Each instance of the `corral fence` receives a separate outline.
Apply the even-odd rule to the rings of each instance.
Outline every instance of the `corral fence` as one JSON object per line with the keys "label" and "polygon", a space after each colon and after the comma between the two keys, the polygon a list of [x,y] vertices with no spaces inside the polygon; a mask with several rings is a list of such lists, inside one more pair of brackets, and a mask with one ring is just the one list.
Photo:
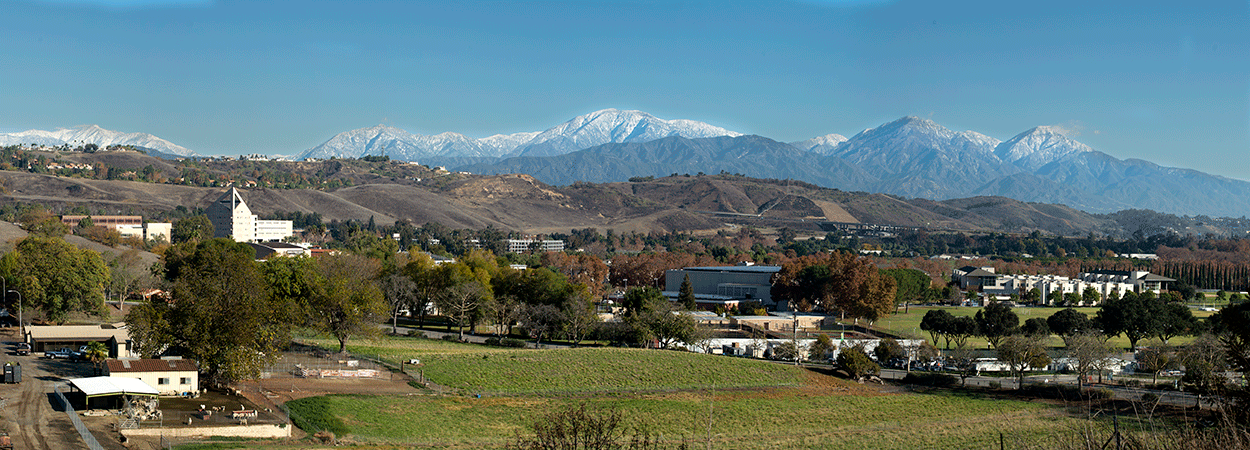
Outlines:
{"label": "corral fence", "polygon": [[76,411],[57,385],[53,385],[53,391],[62,408],[66,412],[75,428],[82,438],[87,447],[92,450],[105,450],[80,419]]}
{"label": "corral fence", "polygon": [[353,355],[347,356],[311,349],[307,351],[286,352],[274,363],[269,365],[262,370],[261,379],[298,378],[381,378],[389,376],[389,370],[371,358],[363,358]]}

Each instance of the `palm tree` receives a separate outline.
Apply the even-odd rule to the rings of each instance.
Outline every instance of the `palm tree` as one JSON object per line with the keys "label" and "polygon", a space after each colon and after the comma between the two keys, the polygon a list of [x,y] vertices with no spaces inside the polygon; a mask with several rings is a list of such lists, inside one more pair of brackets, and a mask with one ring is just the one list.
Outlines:
{"label": "palm tree", "polygon": [[95,365],[95,367],[98,374],[100,370],[100,363],[108,358],[109,354],[107,346],[103,342],[96,341],[88,343],[85,353],[85,357]]}

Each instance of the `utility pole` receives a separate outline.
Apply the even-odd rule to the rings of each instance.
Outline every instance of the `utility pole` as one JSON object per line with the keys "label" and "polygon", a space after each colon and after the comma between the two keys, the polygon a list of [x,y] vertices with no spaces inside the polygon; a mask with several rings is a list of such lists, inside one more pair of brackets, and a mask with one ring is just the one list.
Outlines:
{"label": "utility pole", "polygon": [[19,314],[19,332],[22,342],[25,342],[24,325],[22,315],[23,311],[22,304],[22,297],[19,291],[5,290],[7,299],[7,292],[12,292],[18,295],[19,299],[19,306],[18,310]]}
{"label": "utility pole", "polygon": [[795,354],[795,366],[801,366],[800,361],[802,356],[799,347],[797,337],[798,325],[798,321],[797,310],[792,312],[793,321],[792,330],[793,328],[792,337]]}

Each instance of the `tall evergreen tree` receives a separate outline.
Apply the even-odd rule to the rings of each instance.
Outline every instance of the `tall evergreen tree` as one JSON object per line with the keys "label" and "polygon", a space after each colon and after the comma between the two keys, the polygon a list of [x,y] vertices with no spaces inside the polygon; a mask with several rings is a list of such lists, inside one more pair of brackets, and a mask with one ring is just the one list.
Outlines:
{"label": "tall evergreen tree", "polygon": [[696,307],[696,301],[693,289],[693,287],[688,274],[686,274],[680,287],[678,300],[684,309],[689,310],[694,310]]}

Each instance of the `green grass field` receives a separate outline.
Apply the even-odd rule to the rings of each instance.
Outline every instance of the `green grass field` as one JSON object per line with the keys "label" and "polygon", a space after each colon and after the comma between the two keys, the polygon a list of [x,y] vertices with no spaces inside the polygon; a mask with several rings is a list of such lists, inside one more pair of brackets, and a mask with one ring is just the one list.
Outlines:
{"label": "green grass field", "polygon": [[[550,411],[585,403],[593,410],[620,410],[629,426],[641,426],[671,443],[687,442],[694,448],[705,448],[710,416],[712,448],[760,449],[775,448],[990,448],[996,446],[1001,431],[1009,442],[1028,442],[1088,424],[1055,405],[948,392],[930,393],[884,392],[874,386],[864,386],[801,368],[747,359],[658,350],[595,348],[556,350],[505,349],[414,338],[386,337],[348,348],[352,353],[400,359],[421,358],[425,375],[437,383],[463,388],[466,395],[436,396],[331,395],[297,400],[286,404],[308,432],[327,427],[351,442],[378,449],[387,446],[443,448],[501,448]],[[304,338],[306,342],[331,347],[338,345],[325,338]]]}
{"label": "green grass field", "polygon": [[[360,355],[374,355],[393,361],[420,359],[422,363],[419,369],[424,376],[438,384],[477,393],[500,394],[568,393],[593,393],[693,389],[795,386],[802,382],[804,371],[795,367],[754,360],[672,351],[612,348],[578,348],[545,350],[496,348],[417,338],[391,337],[363,345],[349,345],[349,352]],[[328,339],[305,339],[311,343],[328,347],[335,347]]]}
{"label": "green grass field", "polygon": [[[981,308],[965,307],[918,307],[914,306],[906,313],[900,313],[885,317],[877,322],[877,326],[898,335],[922,338],[929,341],[940,348],[945,348],[945,340],[941,339],[937,342],[933,342],[928,332],[920,329],[920,323],[927,311],[934,309],[942,309],[955,316],[973,316]],[[1020,325],[1030,318],[1040,318],[1045,319],[1065,308],[1051,307],[1016,307],[1011,310],[1019,317]],[[968,345],[979,348],[986,348],[988,344],[985,339],[976,337],[968,338]],[[1125,348],[1129,346],[1128,339],[1121,335],[1108,340],[1114,345]],[[1074,308],[1092,318],[1097,314],[1098,308],[1094,307]],[[1048,341],[1049,345],[1055,347],[1063,347],[1063,340],[1057,336],[1052,336]],[[1184,344],[1192,341],[1192,337],[1180,336],[1169,341],[1173,344]],[[1211,312],[1193,311],[1195,317],[1203,318],[1212,314]]]}
{"label": "green grass field", "polygon": [[643,427],[669,441],[687,441],[701,448],[708,440],[708,420],[711,415],[711,440],[714,448],[762,449],[769,448],[989,448],[997,442],[1001,431],[1013,441],[1027,441],[1071,427],[1079,421],[1066,416],[1060,408],[1036,403],[946,394],[894,394],[848,393],[797,388],[781,388],[769,390],[700,392],[579,398],[496,397],[490,398],[341,395],[317,397],[315,408],[341,420],[340,434],[357,443],[396,444],[443,448],[498,448],[529,430],[527,426],[555,408],[586,402],[592,410],[620,409],[629,424]]}

